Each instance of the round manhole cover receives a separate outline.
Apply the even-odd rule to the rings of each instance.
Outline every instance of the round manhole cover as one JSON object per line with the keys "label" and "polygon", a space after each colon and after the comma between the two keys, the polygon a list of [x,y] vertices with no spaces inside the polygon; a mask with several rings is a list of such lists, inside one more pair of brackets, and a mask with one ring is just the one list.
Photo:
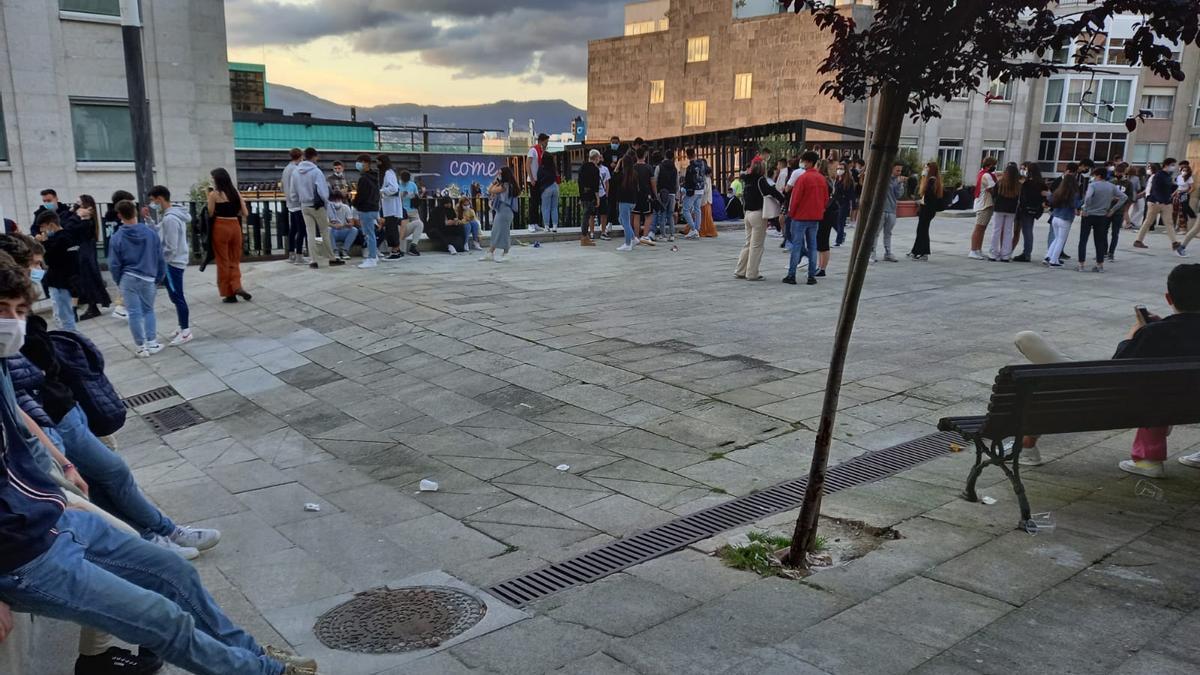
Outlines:
{"label": "round manhole cover", "polygon": [[483,603],[468,593],[449,587],[426,586],[394,589],[375,589],[358,594],[355,598],[328,611],[318,618],[313,632],[323,644],[332,649],[366,653],[399,653],[434,647],[470,629],[482,620],[487,610]]}

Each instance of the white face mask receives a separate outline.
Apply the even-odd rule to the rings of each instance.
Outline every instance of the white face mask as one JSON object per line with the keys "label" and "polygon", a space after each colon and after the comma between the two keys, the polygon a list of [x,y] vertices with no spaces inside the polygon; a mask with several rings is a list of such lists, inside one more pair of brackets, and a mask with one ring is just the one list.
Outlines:
{"label": "white face mask", "polygon": [[1019,172],[1021,177],[1026,177],[1027,175],[1027,170],[1022,168]]}
{"label": "white face mask", "polygon": [[26,329],[26,321],[22,319],[14,319],[2,318],[0,322],[0,359],[18,355],[25,341]]}
{"label": "white face mask", "polygon": [[842,176],[846,173],[844,169],[837,169],[836,171],[836,175],[838,176]]}

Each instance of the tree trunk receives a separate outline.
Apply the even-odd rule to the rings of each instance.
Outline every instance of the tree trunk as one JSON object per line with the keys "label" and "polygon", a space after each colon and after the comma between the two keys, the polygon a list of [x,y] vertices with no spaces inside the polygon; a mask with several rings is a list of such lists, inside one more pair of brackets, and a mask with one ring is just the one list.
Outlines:
{"label": "tree trunk", "polygon": [[891,182],[891,168],[898,151],[898,143],[907,107],[907,92],[893,85],[887,85],[882,90],[878,101],[870,154],[868,160],[859,222],[851,253],[852,257],[843,297],[828,374],[820,421],[804,501],[785,563],[793,567],[807,567],[807,554],[814,549],[831,443],[845,362],[857,313],[858,305],[872,250],[872,241],[880,231],[883,213],[882,206]]}

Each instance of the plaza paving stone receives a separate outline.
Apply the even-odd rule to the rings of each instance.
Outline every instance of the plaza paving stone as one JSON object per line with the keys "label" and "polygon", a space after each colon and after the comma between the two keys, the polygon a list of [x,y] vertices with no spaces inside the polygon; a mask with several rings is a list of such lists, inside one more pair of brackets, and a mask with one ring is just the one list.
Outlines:
{"label": "plaza paving stone", "polygon": [[[176,520],[222,528],[225,540],[195,563],[221,603],[263,641],[316,649],[308,628],[333,598],[436,569],[483,587],[676,517],[804,474],[808,469],[849,250],[835,248],[830,275],[814,287],[780,285],[787,258],[768,238],[762,284],[731,278],[742,234],[724,230],[719,238],[617,253],[614,243],[586,249],[570,242],[515,249],[506,264],[479,264],[476,256],[428,254],[371,269],[310,270],[273,261],[242,266],[253,303],[220,304],[211,271],[187,270],[196,340],[147,359],[134,359],[125,323],[104,316],[80,326],[104,350],[109,377],[124,396],[170,384],[209,421],[162,437],[134,414],[116,438],[146,492]],[[1043,438],[1047,465],[1023,471],[1035,511],[1053,511],[1058,528],[1035,536],[1015,531],[1016,502],[999,472],[985,472],[979,490],[997,503],[972,505],[958,498],[971,453],[948,455],[878,483],[830,495],[825,513],[894,529],[901,535],[860,560],[799,582],[734,572],[707,554],[722,536],[534,604],[527,619],[399,666],[320,649],[323,673],[532,673],[1193,672],[1200,667],[1194,636],[1200,621],[1195,535],[1200,528],[1200,474],[1172,463],[1162,503],[1134,496],[1135,481],[1115,471],[1131,440],[1128,431]],[[963,255],[971,220],[939,217],[933,224],[934,254],[929,262],[878,263],[870,269],[846,373],[832,453],[834,463],[931,432],[941,416],[983,412],[997,367],[1022,361],[1010,341],[1018,329],[1042,330],[1077,358],[1107,358],[1132,321],[1134,303],[1162,312],[1165,276],[1175,261],[1157,235],[1146,253],[1123,247],[1104,275],[969,260]],[[66,672],[73,657],[69,630],[61,630],[44,658],[47,673]],[[1172,457],[1200,443],[1200,429],[1175,429]],[[905,218],[897,230],[896,251],[906,251],[916,222]],[[159,293],[159,327],[171,327],[174,312]],[[794,512],[765,520],[763,526],[787,532]],[[438,492],[419,492],[421,478],[439,482]]]}

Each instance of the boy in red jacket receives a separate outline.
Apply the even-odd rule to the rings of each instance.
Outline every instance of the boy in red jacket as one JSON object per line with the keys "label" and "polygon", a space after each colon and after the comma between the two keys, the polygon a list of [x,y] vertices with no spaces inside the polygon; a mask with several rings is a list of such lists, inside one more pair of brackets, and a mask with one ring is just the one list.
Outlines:
{"label": "boy in red jacket", "polygon": [[816,242],[818,226],[824,215],[829,197],[829,187],[825,177],[814,169],[820,158],[817,153],[810,151],[802,154],[800,170],[802,174],[792,189],[788,211],[790,232],[790,239],[793,243],[787,276],[782,281],[787,284],[796,285],[796,271],[801,257],[807,256],[808,261],[808,285],[816,285],[817,258],[816,251]]}

